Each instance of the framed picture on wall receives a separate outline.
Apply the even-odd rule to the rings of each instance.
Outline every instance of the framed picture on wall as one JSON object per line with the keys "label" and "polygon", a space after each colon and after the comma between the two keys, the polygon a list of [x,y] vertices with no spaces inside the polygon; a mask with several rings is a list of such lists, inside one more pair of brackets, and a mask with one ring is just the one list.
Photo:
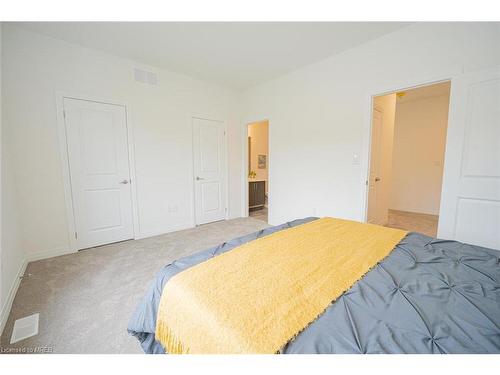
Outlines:
{"label": "framed picture on wall", "polygon": [[267,161],[267,156],[265,155],[258,155],[258,168],[261,169],[266,169]]}

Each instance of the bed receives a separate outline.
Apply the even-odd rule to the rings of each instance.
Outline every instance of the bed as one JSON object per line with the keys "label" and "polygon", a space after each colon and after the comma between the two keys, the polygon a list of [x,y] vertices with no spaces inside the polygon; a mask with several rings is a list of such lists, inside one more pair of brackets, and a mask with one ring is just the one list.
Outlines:
{"label": "bed", "polygon": [[[417,233],[408,233],[388,255],[378,263],[349,289],[327,307],[325,311],[279,351],[284,354],[304,353],[500,353],[500,252],[494,250],[452,241],[439,240]],[[156,320],[162,292],[167,282],[177,274],[216,256],[228,252],[241,245],[277,232],[317,220],[312,217],[289,222],[237,238],[210,249],[185,257],[163,267],[156,276],[132,316],[127,331],[138,339],[145,353],[165,353],[164,347],[155,339]]]}

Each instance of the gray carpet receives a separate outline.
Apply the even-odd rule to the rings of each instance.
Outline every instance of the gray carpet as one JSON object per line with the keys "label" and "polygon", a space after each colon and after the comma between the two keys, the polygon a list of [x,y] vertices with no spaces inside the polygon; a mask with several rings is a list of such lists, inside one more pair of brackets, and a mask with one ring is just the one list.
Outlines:
{"label": "gray carpet", "polygon": [[[267,227],[267,223],[251,218],[243,218],[214,223],[195,228],[144,239],[124,242],[81,251],[77,253],[29,263],[26,273],[32,273],[31,277],[23,279],[14,301],[8,321],[1,339],[1,344],[5,353],[5,348],[27,348],[44,347],[56,353],[142,353],[137,340],[127,334],[126,329],[129,318],[136,305],[145,292],[148,285],[159,268],[179,258],[216,245],[220,243]],[[14,344],[9,345],[14,320],[34,313],[40,313],[39,334]]]}

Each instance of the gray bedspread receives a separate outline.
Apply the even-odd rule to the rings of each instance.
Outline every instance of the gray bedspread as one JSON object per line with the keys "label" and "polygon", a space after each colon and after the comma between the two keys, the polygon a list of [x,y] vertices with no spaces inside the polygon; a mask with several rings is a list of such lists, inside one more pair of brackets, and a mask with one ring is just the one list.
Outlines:
{"label": "gray bedspread", "polygon": [[[284,347],[284,353],[500,353],[500,252],[457,242],[434,239],[418,233],[409,233],[388,256],[338,299],[316,320]],[[153,281],[146,295],[139,304],[129,323],[128,331],[138,339],[146,353],[164,353],[164,349],[155,339],[156,315],[162,291],[166,282],[177,273],[217,255],[228,251],[244,243],[274,232],[317,219],[307,218],[290,222],[241,237],[212,248],[178,260],[162,268]]]}

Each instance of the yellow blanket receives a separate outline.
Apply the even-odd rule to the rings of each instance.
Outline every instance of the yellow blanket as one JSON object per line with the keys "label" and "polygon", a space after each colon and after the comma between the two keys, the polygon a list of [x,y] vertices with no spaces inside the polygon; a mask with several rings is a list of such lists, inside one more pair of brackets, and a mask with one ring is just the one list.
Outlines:
{"label": "yellow blanket", "polygon": [[252,241],[183,271],[170,279],[164,287],[157,318],[156,339],[160,341],[168,353],[275,353],[318,317],[336,299],[381,260],[386,257],[407,232],[368,224],[330,218],[323,218]]}

